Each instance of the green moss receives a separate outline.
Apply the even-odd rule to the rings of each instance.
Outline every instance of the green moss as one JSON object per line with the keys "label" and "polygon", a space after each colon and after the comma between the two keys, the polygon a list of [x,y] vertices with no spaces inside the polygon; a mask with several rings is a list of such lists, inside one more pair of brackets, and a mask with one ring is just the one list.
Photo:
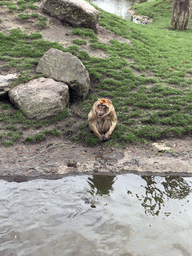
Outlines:
{"label": "green moss", "polygon": [[21,19],[26,20],[30,18],[30,15],[28,14],[23,14],[25,13],[21,14],[18,14],[18,17]]}
{"label": "green moss", "polygon": [[25,141],[28,141],[31,142],[35,140],[31,137],[29,136],[25,138]]}
{"label": "green moss", "polygon": [[78,39],[74,39],[73,42],[74,44],[81,45],[86,45],[87,43],[87,41],[85,40]]}
{"label": "green moss", "polygon": [[27,7],[30,9],[34,10],[38,8],[39,7],[33,4],[34,3],[29,3]]}
{"label": "green moss", "polygon": [[46,27],[47,27],[47,17],[44,16],[44,17],[39,16],[38,19],[38,21],[36,23],[37,26],[42,29]]}
{"label": "green moss", "polygon": [[13,144],[13,142],[11,141],[5,140],[7,141],[3,141],[2,144],[5,146],[12,146]]}
{"label": "green moss", "polygon": [[81,36],[84,38],[90,37],[91,38],[96,42],[98,41],[98,37],[94,34],[93,30],[86,28],[74,28],[72,32],[73,34]]}
{"label": "green moss", "polygon": [[32,13],[31,16],[33,18],[38,18],[39,16],[39,14],[37,13]]}
{"label": "green moss", "polygon": [[33,140],[37,142],[39,142],[43,140],[44,138],[45,140],[45,134],[41,133],[38,133],[34,135]]}
{"label": "green moss", "polygon": [[45,130],[45,134],[51,134],[55,136],[60,136],[61,134],[62,133],[55,128],[51,130]]}

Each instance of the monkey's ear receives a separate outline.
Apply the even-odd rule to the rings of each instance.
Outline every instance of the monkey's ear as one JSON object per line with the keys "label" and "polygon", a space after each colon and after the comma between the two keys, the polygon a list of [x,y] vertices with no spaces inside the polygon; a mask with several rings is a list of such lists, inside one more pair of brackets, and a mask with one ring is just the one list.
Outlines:
{"label": "monkey's ear", "polygon": [[94,105],[98,105],[101,99],[99,97],[98,100],[97,99],[94,103]]}
{"label": "monkey's ear", "polygon": [[101,98],[97,98],[99,99],[94,103],[97,105],[99,105],[100,104],[102,99]]}

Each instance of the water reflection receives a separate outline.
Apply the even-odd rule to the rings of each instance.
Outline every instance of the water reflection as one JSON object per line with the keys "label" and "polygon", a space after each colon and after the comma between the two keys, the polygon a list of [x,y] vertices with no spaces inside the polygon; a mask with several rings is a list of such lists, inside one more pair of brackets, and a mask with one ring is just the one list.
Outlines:
{"label": "water reflection", "polygon": [[[192,235],[192,196],[191,192],[192,178],[185,178],[173,176],[166,177],[150,176],[140,176],[132,174],[113,176],[69,176],[59,180],[37,180],[21,183],[0,181],[0,256],[14,255],[21,256],[70,256],[74,255],[83,256],[123,256],[127,255],[158,256],[167,255],[171,256],[192,255],[191,239]],[[91,208],[90,201],[95,201],[96,208]],[[85,198],[90,199],[85,202]]]}
{"label": "water reflection", "polygon": [[[155,215],[159,215],[160,211],[164,205],[164,200],[175,199],[183,199],[187,197],[191,192],[191,188],[187,181],[183,178],[178,176],[168,176],[164,177],[150,176],[140,176],[145,181],[145,185],[140,186],[145,189],[145,191],[141,190],[143,192],[135,194],[135,196],[140,202],[141,200],[141,205],[144,209],[145,214]],[[87,181],[91,189],[86,191],[92,195],[110,195],[111,191],[113,191],[113,185],[116,179],[116,176],[93,175],[92,177],[88,177]],[[133,191],[127,190],[127,195],[133,195]]]}
{"label": "water reflection", "polygon": [[167,176],[169,177],[165,177],[165,182],[162,182],[163,185],[165,190],[165,194],[166,194],[168,198],[179,199],[183,199],[188,196],[191,192],[191,190],[190,186],[186,180],[184,180],[184,178],[176,176]]}
{"label": "water reflection", "polygon": [[146,176],[142,176],[142,177],[146,182],[146,186],[144,186],[146,191],[145,190],[145,195],[143,201],[141,205],[145,208],[145,212],[146,214],[157,215],[159,214],[161,207],[162,206],[164,202],[163,197],[164,199],[164,192],[160,189],[157,186],[157,182],[155,181],[155,177]]}
{"label": "water reflection", "polygon": [[[155,215],[159,215],[161,209],[164,205],[164,201],[166,200],[167,201],[172,198],[173,199],[183,199],[187,197],[191,192],[192,191],[190,186],[187,181],[183,178],[178,176],[168,176],[164,178],[155,176],[142,176],[142,179],[145,180],[146,184],[145,185],[141,185],[145,190],[144,194],[137,194],[135,195],[138,200],[141,201],[141,205],[143,206],[145,210],[145,214]],[[129,190],[128,189],[127,193],[132,195],[133,193]]]}

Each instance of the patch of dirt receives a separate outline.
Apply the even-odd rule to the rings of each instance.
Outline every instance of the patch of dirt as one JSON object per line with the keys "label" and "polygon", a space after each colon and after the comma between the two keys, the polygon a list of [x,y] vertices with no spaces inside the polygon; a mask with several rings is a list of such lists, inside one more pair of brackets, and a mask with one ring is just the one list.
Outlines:
{"label": "patch of dirt", "polygon": [[82,145],[74,143],[64,138],[55,138],[51,137],[38,144],[30,144],[18,143],[12,147],[0,147],[0,162],[1,166],[0,171],[0,178],[10,181],[15,181],[19,182],[37,178],[57,179],[67,175],[86,174],[100,174],[113,175],[125,173],[135,173],[143,175],[172,175],[192,176],[192,137],[181,139],[167,139],[163,141],[166,146],[172,149],[168,152],[160,152],[153,147],[153,143],[151,142],[145,146],[137,145],[127,145],[126,149],[110,147],[106,147],[104,143],[100,143],[95,147],[86,147]]}
{"label": "patch of dirt", "polygon": [[[38,144],[30,144],[18,142],[13,146],[9,147],[0,146],[0,178],[18,182],[25,181],[36,178],[45,178],[54,179],[62,177],[65,175],[86,173],[87,174],[105,174],[112,175],[120,173],[131,172],[143,174],[152,174],[165,175],[169,174],[192,175],[192,156],[191,152],[192,148],[192,137],[173,139],[165,139],[163,143],[172,149],[167,152],[160,152],[152,146],[153,141],[146,145],[127,145],[126,149],[110,147],[106,147],[104,143],[100,143],[95,147],[87,147],[70,141],[66,138],[71,135],[63,134],[60,138],[50,137]],[[56,41],[66,47],[72,44],[73,40],[80,37],[72,34],[72,28],[66,24],[64,25],[59,21],[50,17],[48,27],[41,31],[44,40]],[[13,28],[19,28],[28,33],[35,32],[37,28],[33,18],[26,22],[21,22],[14,12],[10,12],[7,7],[1,5],[0,12],[2,21],[0,24],[0,31],[6,33]],[[131,43],[128,39],[116,35],[103,27],[98,26],[98,36],[100,41],[108,44],[112,38],[123,42]],[[93,50],[90,46],[90,42],[86,45],[80,46],[80,50],[86,50],[92,56],[107,58],[108,54],[101,50]],[[15,73],[15,69],[12,70],[7,73]]]}

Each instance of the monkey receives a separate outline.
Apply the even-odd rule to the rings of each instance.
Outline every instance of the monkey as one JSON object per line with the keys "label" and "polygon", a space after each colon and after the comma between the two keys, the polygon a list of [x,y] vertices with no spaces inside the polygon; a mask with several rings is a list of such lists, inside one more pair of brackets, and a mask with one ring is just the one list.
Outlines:
{"label": "monkey", "polygon": [[112,104],[111,100],[104,98],[100,99],[100,97],[94,104],[89,114],[88,115],[88,120],[90,129],[91,129],[98,138],[102,141],[109,140],[110,138],[110,136],[114,129],[117,123],[117,118],[114,107]]}

